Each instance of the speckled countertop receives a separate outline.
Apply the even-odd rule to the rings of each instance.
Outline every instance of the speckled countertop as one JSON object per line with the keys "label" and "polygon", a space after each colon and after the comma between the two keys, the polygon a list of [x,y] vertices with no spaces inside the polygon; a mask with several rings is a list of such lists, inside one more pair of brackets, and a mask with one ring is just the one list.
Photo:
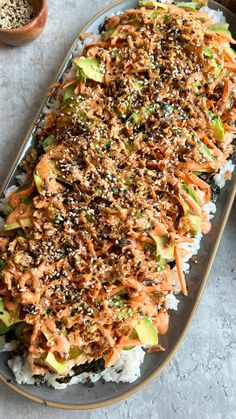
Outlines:
{"label": "speckled countertop", "polygon": [[[128,418],[143,419],[236,419],[236,288],[236,260],[235,256],[236,240],[236,207],[235,205],[228,223],[201,303],[189,333],[175,357],[161,375],[144,389],[129,399],[110,407],[90,412],[67,412],[60,410],[53,410],[29,402],[0,384],[0,418],[9,419],[44,419],[67,419],[71,418],[90,419],[124,419]],[[32,44],[18,49],[0,46],[0,183],[3,181],[15,157],[17,151],[33,119],[48,86],[52,81],[69,47],[76,35],[89,18],[102,8],[112,2],[108,0],[50,0],[48,24],[42,36]]]}

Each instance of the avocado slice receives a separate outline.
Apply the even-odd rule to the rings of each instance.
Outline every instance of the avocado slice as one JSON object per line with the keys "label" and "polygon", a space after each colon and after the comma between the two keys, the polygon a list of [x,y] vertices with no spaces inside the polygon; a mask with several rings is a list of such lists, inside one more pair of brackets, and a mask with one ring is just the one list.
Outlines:
{"label": "avocado slice", "polygon": [[169,260],[169,261],[174,259],[174,245],[170,245],[172,246],[169,246],[164,249],[163,249],[162,253],[162,257],[167,260]]}
{"label": "avocado slice", "polygon": [[157,272],[161,272],[165,270],[167,265],[167,260],[161,256],[159,256],[156,261],[158,266],[157,267]]}
{"label": "avocado slice", "polygon": [[228,30],[229,26],[229,24],[227,23],[217,23],[210,25],[208,28],[209,30],[225,34],[226,35],[232,37],[232,35],[230,31]]}
{"label": "avocado slice", "polygon": [[185,183],[181,183],[181,187],[185,190],[192,199],[200,206],[200,204],[195,194],[191,188],[187,185]]}
{"label": "avocado slice", "polygon": [[3,213],[6,215],[8,215],[12,213],[13,211],[13,210],[10,205],[6,202],[4,202],[3,205]]}
{"label": "avocado slice", "polygon": [[16,222],[9,224],[5,224],[3,228],[4,231],[7,232],[5,231],[10,231],[15,229],[20,228],[20,226],[18,222]]}
{"label": "avocado slice", "polygon": [[201,220],[200,216],[191,214],[192,213],[187,213],[187,214],[182,217],[181,217],[179,226],[183,225],[188,228],[188,232],[193,235],[196,235],[200,230],[201,232]]}
{"label": "avocado slice", "polygon": [[211,120],[211,128],[213,131],[213,135],[216,141],[219,142],[223,142],[225,138],[225,133],[223,124],[219,117],[218,117],[211,112],[208,113],[210,114],[208,114]]}
{"label": "avocado slice", "polygon": [[185,201],[178,196],[177,198],[183,210],[184,214],[184,216],[188,215],[189,211],[189,207]]}
{"label": "avocado slice", "polygon": [[39,193],[42,193],[43,192],[42,181],[41,177],[36,173],[34,173],[34,181],[37,189]]}
{"label": "avocado slice", "polygon": [[188,218],[190,222],[190,233],[194,234],[194,235],[196,234],[200,231],[201,219],[199,216],[190,214],[188,217]]}
{"label": "avocado slice", "polygon": [[180,8],[189,9],[195,11],[201,8],[202,6],[202,2],[174,2],[174,5],[180,7]]}
{"label": "avocado slice", "polygon": [[170,261],[174,259],[174,246],[168,246],[169,242],[169,240],[167,236],[157,236],[150,233],[149,233],[151,238],[154,240],[155,244],[155,250],[156,252],[159,256],[157,260],[158,265],[162,268],[164,269],[167,265],[167,261]]}
{"label": "avocado slice", "polygon": [[8,311],[4,309],[0,309],[0,321],[3,322],[6,327],[8,327],[12,325],[12,318]]}
{"label": "avocado slice", "polygon": [[45,359],[44,358],[44,363],[52,370],[57,374],[59,375],[63,373],[67,364],[67,362],[56,357],[52,352],[48,352],[48,353]]}
{"label": "avocado slice", "polygon": [[[14,222],[10,224],[5,224],[3,228],[4,231],[6,232],[11,231],[22,227],[20,225],[18,222]],[[24,227],[31,227],[32,224],[30,219],[29,218],[25,218],[27,219],[22,220]]]}
{"label": "avocado slice", "polygon": [[212,154],[209,148],[203,143],[201,143],[200,147],[200,151],[204,154],[211,158],[211,160],[215,160],[215,158]]}
{"label": "avocado slice", "polygon": [[169,241],[168,237],[164,236],[158,236],[151,233],[149,233],[150,237],[154,240],[156,247],[156,253],[160,255],[165,247],[168,245]]}
{"label": "avocado slice", "polygon": [[3,309],[4,311],[4,301],[3,297],[0,296],[0,313]]}
{"label": "avocado slice", "polygon": [[63,97],[63,103],[64,103],[69,99],[73,98],[77,95],[74,92],[74,91],[76,87],[76,83],[73,84],[67,88],[65,90]]}
{"label": "avocado slice", "polygon": [[52,146],[56,145],[55,144],[55,136],[53,135],[48,136],[45,140],[44,140],[42,144],[44,151],[45,151]]}
{"label": "avocado slice", "polygon": [[22,321],[20,321],[16,312],[9,313],[5,308],[4,304],[4,300],[1,296],[0,298],[0,335],[4,334],[8,332],[8,330],[12,329],[15,325],[20,323]]}
{"label": "avocado slice", "polygon": [[159,2],[154,1],[150,1],[146,0],[148,1],[139,1],[139,5],[140,7],[157,8],[157,7],[167,10],[168,8],[168,6]]}
{"label": "avocado slice", "polygon": [[217,142],[223,142],[225,138],[225,133],[223,124],[220,119],[217,118],[213,120],[212,125],[213,132],[214,138],[215,138]]}
{"label": "avocado slice", "polygon": [[69,360],[74,359],[81,355],[83,352],[79,347],[75,346],[71,346],[69,354]]}
{"label": "avocado slice", "polygon": [[133,328],[137,334],[139,339],[143,345],[153,346],[158,345],[158,334],[157,330],[154,325],[147,317],[144,316],[139,319],[134,321]]}
{"label": "avocado slice", "polygon": [[104,71],[103,67],[98,59],[94,58],[91,58],[79,57],[74,59],[74,63],[75,63],[78,69],[77,73],[84,83],[86,82],[86,79],[90,79],[101,83],[104,81]]}

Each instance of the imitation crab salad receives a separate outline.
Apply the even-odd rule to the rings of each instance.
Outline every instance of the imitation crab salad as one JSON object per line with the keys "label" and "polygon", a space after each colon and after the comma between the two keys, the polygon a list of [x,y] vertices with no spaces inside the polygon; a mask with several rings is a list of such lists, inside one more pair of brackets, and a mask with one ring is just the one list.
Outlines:
{"label": "imitation crab salad", "polygon": [[22,173],[18,178],[18,186],[12,186],[1,201],[1,210],[4,215],[0,237],[0,350],[12,352],[8,363],[19,383],[39,385],[45,383],[59,389],[78,382],[95,381],[133,382],[140,376],[140,368],[146,352],[165,351],[158,339],[158,335],[167,333],[170,311],[178,306],[177,294],[183,292],[187,305],[188,285],[185,275],[189,268],[187,261],[197,252],[202,235],[211,231],[210,218],[216,209],[214,202],[219,190],[231,176],[234,166],[229,159],[233,153],[236,113],[236,56],[230,44],[235,45],[222,13],[208,9],[205,1],[189,3],[161,3],[154,1],[140,1],[139,8],[126,11],[106,19],[98,40],[84,44],[83,56],[74,56],[61,81],[50,86],[48,105],[37,130],[37,146],[30,151],[21,165]]}

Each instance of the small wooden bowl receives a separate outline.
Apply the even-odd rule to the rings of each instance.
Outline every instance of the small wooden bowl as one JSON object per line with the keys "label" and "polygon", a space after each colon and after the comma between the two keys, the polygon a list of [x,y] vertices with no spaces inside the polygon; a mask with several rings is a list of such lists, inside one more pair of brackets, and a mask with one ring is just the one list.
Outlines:
{"label": "small wooden bowl", "polygon": [[42,32],[46,23],[48,14],[48,7],[47,0],[28,0],[31,4],[34,10],[34,18],[25,26],[14,29],[0,29],[0,42],[10,45],[15,46],[19,46],[32,41],[38,37]]}

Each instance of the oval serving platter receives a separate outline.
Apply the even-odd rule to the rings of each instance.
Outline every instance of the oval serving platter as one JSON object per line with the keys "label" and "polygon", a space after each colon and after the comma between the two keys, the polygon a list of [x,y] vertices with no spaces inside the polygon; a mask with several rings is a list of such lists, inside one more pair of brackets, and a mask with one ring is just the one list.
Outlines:
{"label": "oval serving platter", "polygon": [[[101,386],[98,382],[92,389],[82,384],[73,385],[64,390],[55,390],[44,386],[40,388],[32,386],[15,384],[13,376],[7,365],[8,354],[0,354],[0,380],[10,388],[28,399],[51,407],[77,410],[99,408],[116,402],[128,397],[140,389],[158,375],[163,368],[167,365],[180,345],[190,326],[203,292],[226,223],[233,203],[236,190],[236,174],[234,173],[232,181],[227,183],[217,202],[217,211],[212,223],[212,228],[210,233],[202,239],[200,251],[198,253],[199,264],[193,264],[187,277],[189,294],[187,298],[179,295],[180,304],[177,312],[173,312],[170,318],[170,327],[168,333],[160,338],[160,343],[166,348],[165,352],[152,353],[147,355],[141,368],[141,377],[133,383],[106,383]],[[119,0],[103,10],[86,25],[73,44],[61,68],[55,81],[60,81],[65,70],[70,67],[71,59],[75,53],[80,53],[84,47],[80,37],[83,33],[90,32],[97,34],[106,17],[127,9],[137,7],[138,3],[136,0]],[[13,166],[3,187],[1,193],[15,183],[15,176],[20,173],[18,167],[20,163],[34,143],[34,135],[36,128],[36,123],[42,119],[42,111],[46,103],[45,100],[36,118],[24,141]],[[236,38],[236,16],[214,1],[209,1],[209,6],[213,9],[219,9],[223,11],[230,26],[232,34]]]}

